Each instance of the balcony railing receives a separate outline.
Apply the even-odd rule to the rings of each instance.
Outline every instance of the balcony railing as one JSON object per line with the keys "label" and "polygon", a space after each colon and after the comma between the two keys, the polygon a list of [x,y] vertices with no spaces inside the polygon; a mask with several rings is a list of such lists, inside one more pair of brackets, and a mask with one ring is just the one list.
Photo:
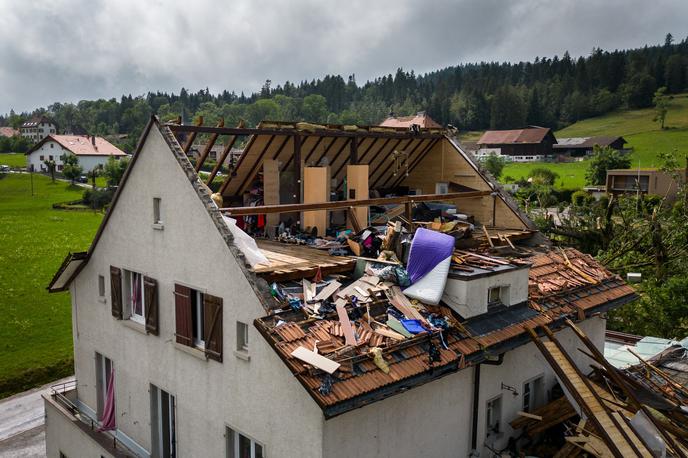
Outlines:
{"label": "balcony railing", "polygon": [[66,382],[51,386],[51,391],[50,395],[53,400],[57,404],[79,421],[76,425],[117,458],[132,457],[140,456],[132,452],[130,448],[114,434],[103,431],[99,431],[99,422],[85,412],[79,406],[77,387],[77,381],[75,379]]}

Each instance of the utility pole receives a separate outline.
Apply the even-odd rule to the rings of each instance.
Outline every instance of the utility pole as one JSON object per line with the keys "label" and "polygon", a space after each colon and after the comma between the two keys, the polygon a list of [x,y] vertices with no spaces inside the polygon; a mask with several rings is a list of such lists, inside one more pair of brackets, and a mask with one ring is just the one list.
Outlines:
{"label": "utility pole", "polygon": [[33,175],[33,164],[31,164],[29,168],[30,179],[31,187],[31,195],[33,198],[34,194]]}

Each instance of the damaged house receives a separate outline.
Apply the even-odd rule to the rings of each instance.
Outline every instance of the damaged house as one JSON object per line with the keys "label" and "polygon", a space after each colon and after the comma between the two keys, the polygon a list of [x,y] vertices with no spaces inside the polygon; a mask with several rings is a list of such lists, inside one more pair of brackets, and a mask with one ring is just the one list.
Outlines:
{"label": "damaged house", "polygon": [[[509,423],[562,397],[562,386],[576,397],[576,385],[563,380],[587,373],[596,362],[591,350],[578,351],[580,331],[600,352],[605,342],[605,312],[636,299],[634,290],[586,254],[552,247],[502,190],[482,173],[469,156],[443,130],[263,122],[256,128],[168,124],[151,118],[128,170],[88,252],[69,254],[48,288],[71,293],[76,382],[57,387],[45,398],[47,456],[118,456],[299,457],[402,457],[491,456],[523,446],[522,429]],[[203,178],[197,173],[206,157],[203,153],[192,165],[186,153],[198,136],[210,145],[223,140],[220,164],[239,138],[247,140],[242,153],[215,194],[215,172]],[[597,411],[586,416],[612,456],[648,455],[634,432],[611,413],[597,422]]]}

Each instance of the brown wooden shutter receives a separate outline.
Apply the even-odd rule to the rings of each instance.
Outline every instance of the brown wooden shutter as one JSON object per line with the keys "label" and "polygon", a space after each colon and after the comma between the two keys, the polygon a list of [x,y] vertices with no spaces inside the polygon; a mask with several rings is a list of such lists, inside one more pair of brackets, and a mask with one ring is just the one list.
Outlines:
{"label": "brown wooden shutter", "polygon": [[174,293],[175,297],[175,312],[176,334],[176,341],[181,344],[189,346],[193,346],[192,314],[191,305],[190,288],[175,283],[175,289]]}
{"label": "brown wooden shutter", "polygon": [[110,283],[111,291],[111,312],[114,317],[121,320],[123,318],[122,295],[122,278],[121,269],[112,266],[110,267],[111,285]]}
{"label": "brown wooden shutter", "polygon": [[144,292],[145,314],[145,326],[148,333],[155,335],[159,335],[159,316],[158,293],[157,280],[144,276]]}
{"label": "brown wooden shutter", "polygon": [[204,294],[204,336],[206,357],[217,361],[222,362],[223,333],[222,326],[222,311],[223,303],[222,298],[206,294]]}

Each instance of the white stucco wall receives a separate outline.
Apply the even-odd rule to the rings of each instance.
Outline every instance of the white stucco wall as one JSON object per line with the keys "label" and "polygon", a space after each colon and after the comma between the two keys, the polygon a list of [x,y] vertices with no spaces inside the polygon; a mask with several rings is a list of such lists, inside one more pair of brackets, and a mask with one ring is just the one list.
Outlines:
{"label": "white stucco wall", "polygon": [[529,268],[522,268],[465,280],[449,278],[445,287],[442,300],[465,319],[486,313],[488,308],[488,292],[491,287],[508,287],[508,298],[502,299],[506,306],[518,304],[528,300],[528,282]]}
{"label": "white stucco wall", "polygon": [[46,454],[47,458],[60,458],[60,451],[69,458],[90,457],[97,457],[110,458],[113,456],[105,450],[86,433],[75,425],[74,419],[69,417],[51,402],[44,402],[45,408],[45,419]]}
{"label": "white stucco wall", "polygon": [[[149,384],[154,384],[175,396],[177,405],[177,440],[179,456],[225,456],[225,426],[229,425],[264,444],[267,457],[321,457],[323,413],[252,325],[253,319],[265,314],[249,284],[157,128],[153,127],[89,263],[72,284],[75,362],[80,400],[96,410],[95,351],[113,360],[115,370],[117,427],[146,449],[151,449]],[[223,298],[223,363],[209,361],[179,349],[175,342],[174,285],[178,281]],[[159,281],[160,336],[148,335],[111,316],[109,265],[140,271]],[[249,324],[250,362],[234,356],[236,320]],[[153,197],[161,197],[164,230],[153,230]],[[98,274],[106,277],[106,300],[98,297]]]}
{"label": "white stucco wall", "polygon": [[[325,422],[323,456],[328,458],[369,457],[385,458],[466,456],[470,453],[473,410],[473,392],[475,369],[470,367],[459,372],[334,418]],[[492,456],[483,445],[486,441],[496,449],[505,448],[510,436],[516,435],[509,425],[523,405],[523,383],[542,375],[544,379],[542,399],[546,402],[550,391],[556,382],[556,377],[534,343],[529,343],[505,354],[501,365],[481,365],[477,445],[481,456]],[[485,438],[487,401],[502,395],[502,433],[496,438]],[[558,339],[584,372],[589,372],[590,360],[575,348],[582,346],[571,331],[567,328],[556,333]],[[591,318],[579,325],[601,350],[604,342],[605,319]],[[518,396],[502,388],[502,383],[516,389]]]}
{"label": "white stucco wall", "polygon": [[[43,161],[52,158],[55,162],[57,167],[56,170],[61,172],[61,167],[63,163],[60,157],[66,153],[73,154],[66,149],[57,142],[51,140],[45,142],[42,146],[27,156],[27,167],[30,169],[32,165],[35,172],[48,171]],[[100,165],[105,165],[109,159],[109,155],[78,155],[79,163],[82,167],[85,173]],[[43,160],[40,159],[43,155]]]}

